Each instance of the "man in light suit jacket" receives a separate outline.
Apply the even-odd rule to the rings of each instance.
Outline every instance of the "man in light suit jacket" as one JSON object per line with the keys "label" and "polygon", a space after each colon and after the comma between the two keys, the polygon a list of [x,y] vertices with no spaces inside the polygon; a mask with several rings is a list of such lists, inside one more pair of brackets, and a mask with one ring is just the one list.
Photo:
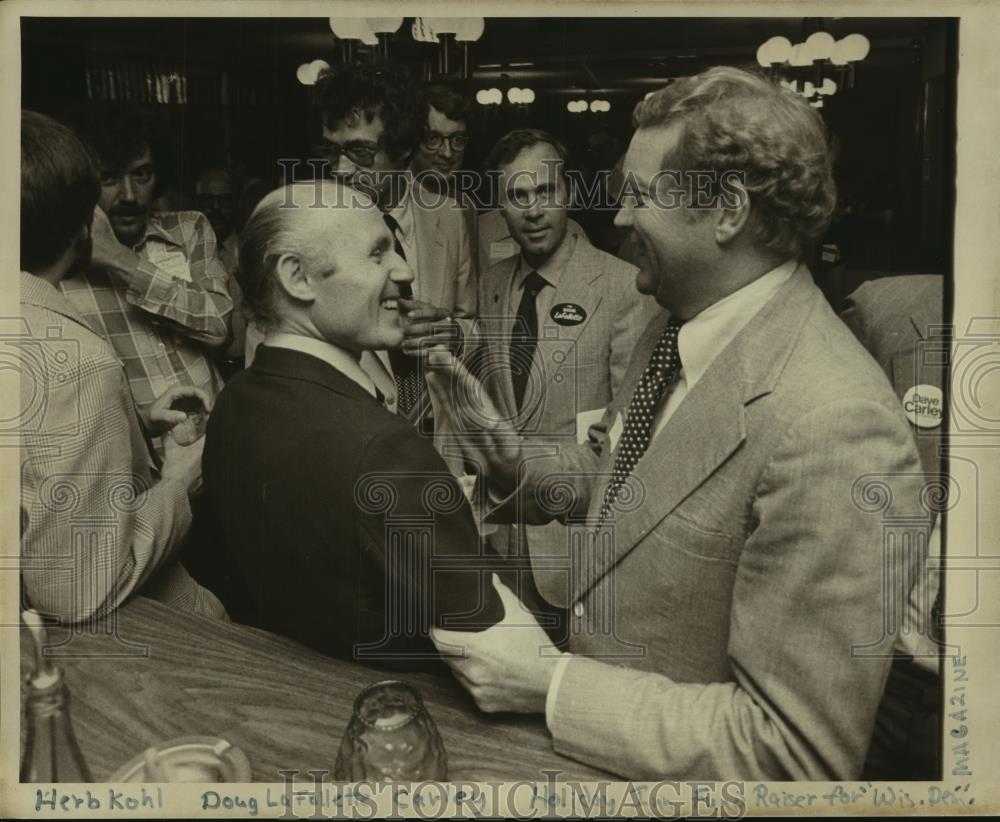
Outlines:
{"label": "man in light suit jacket", "polygon": [[268,333],[251,366],[227,383],[210,418],[204,457],[205,484],[217,533],[214,584],[235,619],[293,637],[320,650],[341,657],[410,665],[437,660],[427,629],[452,623],[474,630],[497,622],[501,604],[488,584],[489,572],[504,563],[481,543],[464,494],[431,445],[404,420],[384,409],[379,392],[359,365],[361,351],[398,346],[403,334],[399,317],[399,293],[413,276],[370,198],[328,180],[318,189],[332,208],[313,208],[315,188],[310,182],[279,189],[263,198],[241,234],[239,275],[246,305]]}
{"label": "man in light suit jacket", "polygon": [[[487,161],[487,168],[500,175],[504,220],[519,251],[480,275],[481,316],[476,326],[479,348],[464,358],[478,372],[498,409],[541,453],[585,440],[590,425],[599,421],[619,386],[641,332],[659,309],[655,301],[634,289],[638,269],[594,247],[580,227],[568,219],[569,192],[565,175],[566,149],[554,136],[535,129],[516,129],[498,140]],[[540,526],[503,526],[491,538],[499,553],[529,555],[537,559],[536,581],[551,604],[566,607],[566,574],[547,575],[542,566],[553,558],[568,556],[568,530],[555,522]],[[542,277],[532,305],[524,303],[534,275]],[[526,322],[526,337],[517,333]],[[530,313],[528,318],[519,315],[522,307]]]}
{"label": "man in light suit jacket", "polygon": [[[865,282],[851,294],[841,317],[889,377],[916,440],[927,484],[942,487],[941,444],[945,429],[945,390],[948,336],[944,334],[944,277],[933,275],[908,275],[882,278]],[[907,630],[901,632],[862,778],[934,780],[941,777],[940,711],[941,707],[940,644],[934,606],[940,585],[940,576],[925,570],[915,583],[909,597]],[[940,554],[940,528],[937,522],[928,549],[929,555]]]}
{"label": "man in light suit jacket", "polygon": [[[676,82],[639,103],[625,167],[629,189],[617,224],[635,230],[649,262],[637,284],[666,310],[646,328],[600,437],[515,473],[522,450],[514,432],[493,425],[466,446],[488,464],[494,494],[509,493],[526,517],[545,517],[546,484],[567,498],[563,517],[576,525],[578,550],[571,566],[571,653],[555,652],[538,626],[486,631],[473,639],[434,631],[435,642],[461,644],[466,655],[450,663],[483,710],[544,712],[557,751],[633,779],[852,779],[860,772],[888,669],[892,639],[883,628],[916,565],[915,552],[885,551],[882,541],[894,520],[919,516],[920,463],[895,397],[879,368],[829,308],[801,260],[804,247],[824,232],[836,199],[822,120],[802,99],[756,75],[723,66]],[[441,394],[469,385],[469,374],[444,358],[432,388]]]}
{"label": "man in light suit jacket", "polygon": [[461,206],[446,193],[415,180],[407,169],[427,130],[428,105],[404,67],[390,65],[380,69],[343,65],[320,77],[314,88],[314,104],[318,112],[322,138],[313,156],[328,160],[332,174],[372,196],[385,216],[401,253],[414,273],[410,300],[402,304],[409,316],[403,345],[398,350],[367,353],[362,364],[386,396],[386,407],[416,422],[427,410],[427,402],[412,397],[420,375],[416,363],[420,344],[437,335],[445,343],[454,342],[461,333],[461,322],[477,315],[477,290],[471,241]]}
{"label": "man in light suit jacket", "polygon": [[937,415],[915,415],[913,407],[905,404],[912,389],[930,386],[940,392],[944,390],[945,373],[944,358],[932,356],[946,344],[943,334],[944,312],[944,278],[938,275],[905,275],[879,278],[865,282],[850,295],[841,317],[887,374],[911,424],[924,471],[933,478],[941,473],[940,447],[945,430],[942,405]]}

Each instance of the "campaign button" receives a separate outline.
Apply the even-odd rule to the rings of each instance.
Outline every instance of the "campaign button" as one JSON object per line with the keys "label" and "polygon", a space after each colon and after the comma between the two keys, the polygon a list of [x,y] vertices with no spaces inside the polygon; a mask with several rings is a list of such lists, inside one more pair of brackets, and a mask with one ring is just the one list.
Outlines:
{"label": "campaign button", "polygon": [[909,389],[903,397],[903,408],[907,417],[912,424],[921,428],[934,428],[940,426],[943,420],[944,408],[944,399],[942,390],[936,386],[928,384],[918,384]]}
{"label": "campaign button", "polygon": [[550,312],[551,319],[558,324],[565,326],[573,326],[581,324],[586,320],[587,314],[585,310],[579,305],[572,303],[560,303],[553,306]]}

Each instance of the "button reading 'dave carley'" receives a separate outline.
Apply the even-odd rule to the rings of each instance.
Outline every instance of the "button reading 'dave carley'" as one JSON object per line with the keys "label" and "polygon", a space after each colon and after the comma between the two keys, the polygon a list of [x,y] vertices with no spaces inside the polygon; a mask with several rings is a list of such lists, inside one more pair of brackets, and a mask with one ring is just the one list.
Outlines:
{"label": "button reading 'dave carley'", "polygon": [[586,320],[587,314],[582,306],[572,303],[560,303],[553,306],[550,312],[550,316],[557,324],[565,326],[573,326],[581,324]]}
{"label": "button reading 'dave carley'", "polygon": [[936,386],[928,384],[918,384],[907,391],[903,399],[903,407],[907,417],[913,425],[922,428],[932,428],[940,426],[943,420],[944,407],[943,394],[942,390]]}

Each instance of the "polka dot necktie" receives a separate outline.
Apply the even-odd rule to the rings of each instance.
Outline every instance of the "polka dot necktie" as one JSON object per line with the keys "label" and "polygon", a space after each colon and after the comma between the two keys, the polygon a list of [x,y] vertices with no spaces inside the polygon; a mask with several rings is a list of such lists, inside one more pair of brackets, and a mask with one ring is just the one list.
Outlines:
{"label": "polka dot necktie", "polygon": [[655,412],[668,387],[674,379],[681,366],[677,343],[682,321],[672,317],[653,350],[650,361],[642,375],[629,405],[624,429],[616,451],[611,480],[606,490],[600,514],[599,525],[605,521],[621,489],[650,445]]}

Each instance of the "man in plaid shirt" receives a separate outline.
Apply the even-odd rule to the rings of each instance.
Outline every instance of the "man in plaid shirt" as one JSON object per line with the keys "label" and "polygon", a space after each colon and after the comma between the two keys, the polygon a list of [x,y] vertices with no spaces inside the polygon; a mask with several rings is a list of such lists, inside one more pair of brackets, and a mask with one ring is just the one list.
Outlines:
{"label": "man in plaid shirt", "polygon": [[[185,447],[165,435],[163,465],[157,470],[140,426],[122,367],[108,343],[89,326],[57,287],[60,282],[73,281],[86,269],[90,255],[90,225],[99,193],[98,174],[84,148],[69,130],[46,117],[27,111],[22,112],[21,161],[21,324],[12,345],[20,365],[21,413],[19,420],[21,472],[21,574],[26,600],[39,611],[67,622],[81,622],[108,614],[135,592],[208,616],[225,617],[225,610],[212,593],[196,584],[177,560],[181,543],[191,524],[190,494],[200,489],[203,439]],[[176,385],[150,406],[149,421],[162,432],[186,417],[169,406],[179,398],[197,396],[202,403],[212,404],[199,388]]]}
{"label": "man in plaid shirt", "polygon": [[62,292],[87,322],[110,341],[124,367],[137,408],[144,418],[155,399],[174,385],[197,386],[214,399],[223,382],[212,360],[212,349],[224,349],[230,337],[232,305],[227,273],[216,255],[216,239],[207,218],[197,212],[150,213],[157,186],[155,140],[144,120],[128,112],[101,118],[94,110],[77,129],[99,164],[101,190],[92,230],[93,247],[92,264],[84,276],[61,283]]}

